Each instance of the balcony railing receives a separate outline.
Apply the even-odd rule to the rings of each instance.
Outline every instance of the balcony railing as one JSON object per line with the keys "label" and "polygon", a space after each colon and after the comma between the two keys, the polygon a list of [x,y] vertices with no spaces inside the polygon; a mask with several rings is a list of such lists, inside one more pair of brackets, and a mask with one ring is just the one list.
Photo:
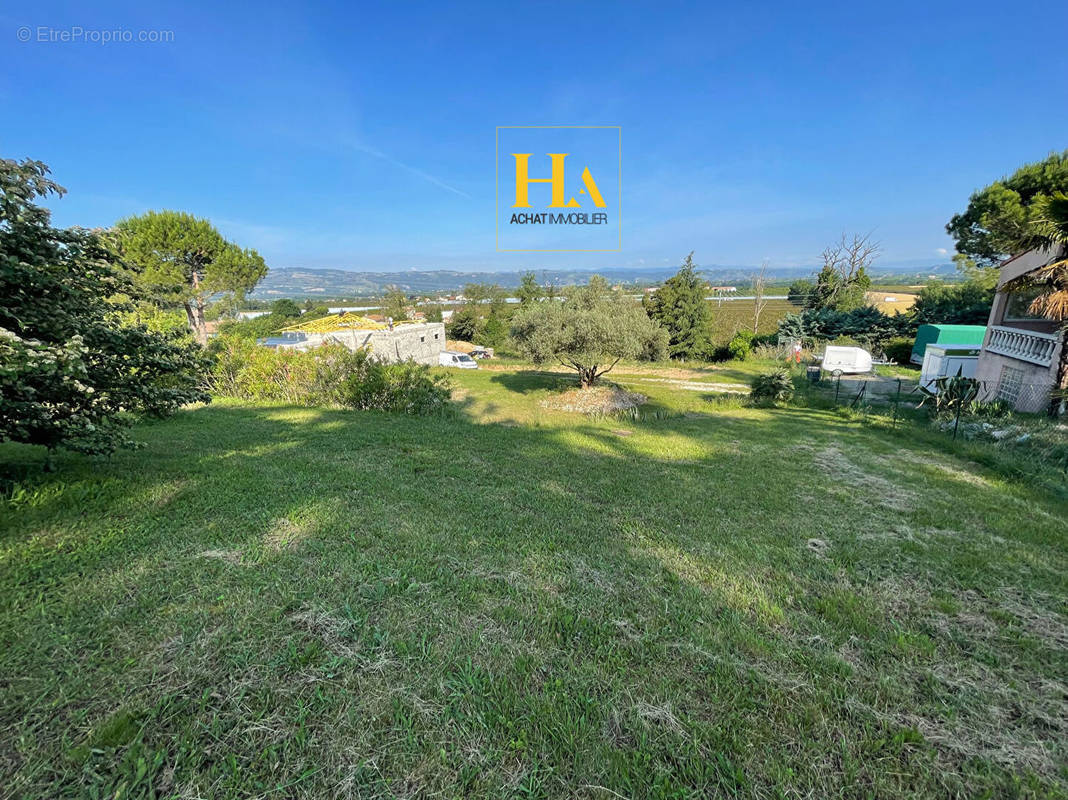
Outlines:
{"label": "balcony railing", "polygon": [[1058,335],[1038,333],[1016,328],[997,326],[991,326],[989,337],[986,347],[987,351],[1047,367],[1052,364],[1053,355],[1059,339]]}

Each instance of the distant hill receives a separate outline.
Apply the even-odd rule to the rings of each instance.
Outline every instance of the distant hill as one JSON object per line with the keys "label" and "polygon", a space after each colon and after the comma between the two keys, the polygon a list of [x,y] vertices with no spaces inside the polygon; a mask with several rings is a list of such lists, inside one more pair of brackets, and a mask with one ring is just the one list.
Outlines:
{"label": "distant hill", "polygon": [[[413,270],[389,272],[370,272],[329,269],[277,268],[269,271],[266,277],[250,295],[255,299],[298,298],[349,298],[379,296],[390,286],[396,286],[408,294],[429,294],[461,290],[467,283],[495,283],[507,288],[518,286],[524,271],[497,272],[442,270]],[[661,282],[677,272],[677,264],[665,267],[635,267],[588,270],[534,270],[539,282],[566,285],[586,283],[595,273],[614,283],[649,285]],[[872,276],[882,281],[891,278],[911,283],[923,283],[931,275],[949,276],[955,273],[952,263],[918,267],[910,266],[896,270],[888,266]],[[745,285],[758,268],[751,266],[713,266],[700,269],[703,276],[713,284]],[[814,267],[769,268],[768,279],[782,281],[813,274]]]}

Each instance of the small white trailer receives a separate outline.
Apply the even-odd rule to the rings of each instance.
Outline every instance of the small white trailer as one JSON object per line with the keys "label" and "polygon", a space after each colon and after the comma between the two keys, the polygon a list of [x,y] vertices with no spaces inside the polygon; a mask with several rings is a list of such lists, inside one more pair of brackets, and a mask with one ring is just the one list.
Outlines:
{"label": "small white trailer", "polygon": [[929,389],[937,378],[946,376],[955,377],[959,373],[961,377],[971,378],[975,376],[977,368],[980,348],[963,345],[947,345],[927,344],[922,366],[919,385]]}
{"label": "small white trailer", "polygon": [[825,350],[820,365],[823,370],[837,376],[843,374],[859,374],[870,373],[873,367],[871,354],[862,348],[849,346],[829,346]]}

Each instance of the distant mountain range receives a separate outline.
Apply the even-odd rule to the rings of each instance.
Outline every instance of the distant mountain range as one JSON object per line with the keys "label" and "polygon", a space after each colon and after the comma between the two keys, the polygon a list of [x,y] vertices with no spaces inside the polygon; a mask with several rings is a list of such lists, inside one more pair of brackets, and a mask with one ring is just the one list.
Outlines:
{"label": "distant mountain range", "polygon": [[[389,272],[371,272],[328,269],[278,268],[271,270],[250,296],[257,299],[296,298],[351,298],[380,296],[388,287],[395,286],[409,294],[430,294],[457,291],[470,283],[495,283],[507,288],[518,286],[524,271],[497,272],[442,270],[413,270]],[[677,265],[663,267],[606,268],[594,270],[534,270],[539,282],[566,285],[586,283],[593,274],[604,276],[609,282],[642,285],[658,284],[678,271]],[[882,267],[872,277],[882,281],[890,278],[907,283],[924,282],[932,275],[947,276],[956,273],[952,262],[927,266]],[[714,285],[745,285],[759,268],[751,266],[714,266],[700,269],[701,274]],[[814,274],[814,267],[768,268],[768,279],[781,281]]]}

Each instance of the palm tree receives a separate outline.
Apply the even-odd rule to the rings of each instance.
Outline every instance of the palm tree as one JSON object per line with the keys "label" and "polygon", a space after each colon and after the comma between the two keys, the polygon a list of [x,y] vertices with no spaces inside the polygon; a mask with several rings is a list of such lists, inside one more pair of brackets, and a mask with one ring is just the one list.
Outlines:
{"label": "palm tree", "polygon": [[1058,192],[1041,201],[1037,222],[1043,236],[1057,256],[1054,261],[1029,273],[1008,281],[1003,288],[1007,291],[1038,290],[1038,294],[1029,307],[1031,313],[1062,323],[1062,337],[1060,355],[1054,389],[1051,395],[1049,410],[1051,417],[1061,413],[1068,396],[1068,194]]}

